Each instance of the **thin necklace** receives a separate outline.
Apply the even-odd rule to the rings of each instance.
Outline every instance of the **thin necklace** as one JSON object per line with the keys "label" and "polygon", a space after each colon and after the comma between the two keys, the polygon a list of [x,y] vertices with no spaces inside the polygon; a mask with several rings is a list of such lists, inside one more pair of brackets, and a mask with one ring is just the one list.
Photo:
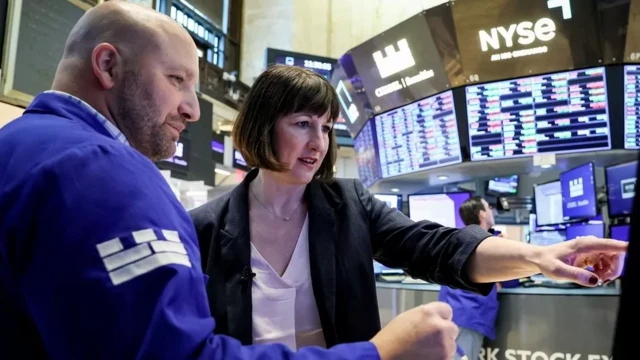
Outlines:
{"label": "thin necklace", "polygon": [[302,203],[301,201],[291,214],[290,216],[284,218],[279,216],[272,211],[263,204],[258,198],[253,189],[251,185],[249,185],[250,190],[254,197],[263,208],[268,211],[274,216],[280,219],[288,222],[298,209],[301,205]]}

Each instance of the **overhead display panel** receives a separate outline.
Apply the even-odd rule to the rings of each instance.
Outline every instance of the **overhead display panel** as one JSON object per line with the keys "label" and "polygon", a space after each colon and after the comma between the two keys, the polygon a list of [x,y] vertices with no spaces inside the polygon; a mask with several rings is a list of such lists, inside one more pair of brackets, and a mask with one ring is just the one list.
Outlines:
{"label": "overhead display panel", "polygon": [[270,48],[267,48],[267,65],[278,64],[288,65],[305,68],[315,72],[323,76],[329,80],[334,69],[337,63],[337,59],[323,57],[307,54]]}
{"label": "overhead display panel", "polygon": [[515,157],[546,153],[559,153],[611,149],[605,68],[598,68],[565,72],[470,86],[466,88],[467,113],[468,117],[471,161]]}
{"label": "overhead display panel", "polygon": [[447,92],[427,98],[375,117],[375,132],[377,140],[378,157],[383,178],[390,177],[462,162],[457,124],[452,91]]}
{"label": "overhead display panel", "polygon": [[636,0],[630,0],[628,19],[628,23],[626,31],[626,40],[624,54],[624,61],[627,62],[640,63],[640,1]]}
{"label": "overhead display panel", "polygon": [[364,186],[369,187],[381,179],[380,172],[376,155],[376,140],[375,129],[373,125],[373,121],[368,121],[354,140],[354,149],[356,156],[356,160],[360,179]]}
{"label": "overhead display panel", "polygon": [[602,53],[598,28],[597,1],[566,0],[456,0],[452,6],[459,48],[461,53],[464,73],[468,83],[486,82],[501,79],[506,79],[565,70],[583,68],[602,64]]}
{"label": "overhead display panel", "polygon": [[640,65],[625,65],[624,70],[625,104],[624,145],[625,149],[640,149]]}
{"label": "overhead display panel", "polygon": [[333,71],[331,79],[331,83],[337,94],[340,106],[341,117],[345,120],[344,125],[352,137],[355,138],[366,122],[371,117],[372,111],[367,96],[349,54],[341,58]]}
{"label": "overhead display panel", "polygon": [[352,49],[350,53],[358,73],[367,92],[370,102],[375,113],[381,113],[406,104],[449,89],[450,85],[435,43],[423,12],[412,17]]}

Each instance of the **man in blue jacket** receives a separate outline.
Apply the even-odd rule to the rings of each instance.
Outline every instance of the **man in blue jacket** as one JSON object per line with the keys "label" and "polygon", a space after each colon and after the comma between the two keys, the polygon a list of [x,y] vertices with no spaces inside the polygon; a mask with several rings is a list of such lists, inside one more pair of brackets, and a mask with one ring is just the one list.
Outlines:
{"label": "man in blue jacket", "polygon": [[[499,306],[497,298],[497,284],[487,296],[478,295],[464,290],[450,288],[445,286],[441,287],[439,300],[450,305],[453,311],[453,321],[459,328],[459,334],[457,340],[458,345],[463,349],[469,360],[479,360],[484,337],[495,339],[495,323]],[[475,224],[490,232],[495,224],[493,210],[486,200],[478,196],[473,196],[460,206],[459,215],[466,226]]]}
{"label": "man in blue jacket", "polygon": [[419,358],[447,359],[455,350],[456,327],[451,321],[451,308],[441,303],[418,307],[398,316],[371,341],[337,346],[331,349],[306,348],[294,353],[279,344],[243,347],[236,339],[214,334],[215,322],[209,310],[195,232],[191,220],[151,160],[166,159],[175,153],[175,143],[188,121],[195,121],[200,117],[195,88],[198,78],[197,47],[183,28],[164,15],[127,2],[108,1],[87,12],[70,33],[53,85],[53,90],[38,95],[22,115],[0,131],[0,358],[32,359],[332,359],[393,359],[409,355]]}

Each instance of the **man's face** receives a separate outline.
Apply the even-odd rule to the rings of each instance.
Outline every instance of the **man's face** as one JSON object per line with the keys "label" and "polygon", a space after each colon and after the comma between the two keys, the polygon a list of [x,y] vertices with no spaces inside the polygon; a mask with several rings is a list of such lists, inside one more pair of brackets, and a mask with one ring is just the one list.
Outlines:
{"label": "man's face", "polygon": [[191,39],[183,37],[179,34],[167,34],[160,41],[160,48],[157,53],[142,57],[136,64],[125,71],[123,78],[115,92],[115,115],[117,124],[134,148],[153,161],[159,161],[172,157],[176,150],[175,145],[181,132],[185,129],[187,121],[197,121],[200,116],[199,105],[195,89],[198,77],[198,61],[197,50]]}
{"label": "man's face", "polygon": [[489,228],[493,227],[495,224],[494,216],[493,215],[493,210],[486,200],[482,199],[482,203],[484,207],[484,210],[480,212],[481,219],[480,220],[485,223],[485,225]]}

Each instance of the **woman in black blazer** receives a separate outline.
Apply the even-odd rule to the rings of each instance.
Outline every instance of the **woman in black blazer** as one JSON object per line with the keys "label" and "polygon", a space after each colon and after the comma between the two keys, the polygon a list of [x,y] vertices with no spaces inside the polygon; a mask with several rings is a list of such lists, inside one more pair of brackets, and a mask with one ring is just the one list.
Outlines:
{"label": "woman in black blazer", "polygon": [[[543,248],[495,237],[475,225],[460,229],[448,228],[429,221],[415,222],[375,198],[358,180],[332,178],[336,149],[332,123],[339,116],[338,99],[330,84],[322,77],[306,70],[290,66],[273,66],[259,76],[248,95],[233,130],[234,145],[253,168],[233,191],[190,212],[195,224],[201,249],[203,270],[209,277],[207,288],[211,311],[218,323],[217,331],[233,336],[245,344],[252,344],[272,325],[288,314],[278,314],[277,303],[254,304],[252,297],[264,290],[261,277],[252,267],[258,256],[264,261],[276,276],[283,276],[290,263],[301,257],[300,264],[307,263],[312,290],[295,290],[301,296],[312,294],[321,328],[322,339],[314,339],[311,344],[330,347],[336,344],[369,340],[380,330],[380,326],[372,259],[392,268],[403,268],[411,277],[487,295],[495,282],[542,273],[552,278],[567,279],[589,286],[596,286],[599,280],[610,280],[618,276],[625,244],[603,239],[583,239]],[[308,241],[306,254],[295,252],[299,241]],[[594,273],[583,269],[596,258],[600,259]],[[298,318],[312,315],[298,312]],[[298,311],[292,306],[290,312]]]}

